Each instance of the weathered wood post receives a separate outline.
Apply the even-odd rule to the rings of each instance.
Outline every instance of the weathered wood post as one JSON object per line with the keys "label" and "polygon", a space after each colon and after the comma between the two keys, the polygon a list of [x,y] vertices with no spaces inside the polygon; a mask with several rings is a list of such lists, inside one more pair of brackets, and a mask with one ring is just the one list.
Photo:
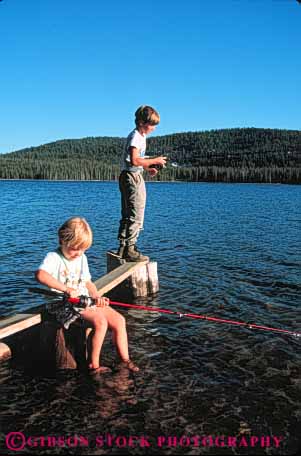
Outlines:
{"label": "weathered wood post", "polygon": [[[114,288],[114,295],[119,294],[117,295],[130,294],[134,298],[151,296],[159,291],[159,284],[157,272],[157,262],[146,262],[136,263],[137,267],[129,277],[120,284]],[[116,253],[109,251],[107,253],[107,271],[108,273],[126,263],[125,259],[121,259]]]}
{"label": "weathered wood post", "polygon": [[41,323],[40,338],[40,354],[43,361],[50,366],[54,366],[58,369],[84,369],[86,365],[86,329],[82,323],[78,322],[71,324],[68,330],[67,330],[54,321],[44,321]]}

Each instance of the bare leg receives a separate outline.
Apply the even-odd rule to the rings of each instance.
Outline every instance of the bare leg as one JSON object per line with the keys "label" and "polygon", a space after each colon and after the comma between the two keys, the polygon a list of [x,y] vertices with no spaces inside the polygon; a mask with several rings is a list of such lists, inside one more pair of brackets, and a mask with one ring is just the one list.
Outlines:
{"label": "bare leg", "polygon": [[103,311],[107,319],[109,327],[112,331],[112,338],[121,359],[125,364],[126,367],[131,370],[136,372],[140,369],[130,360],[128,348],[128,340],[126,328],[126,322],[124,317],[119,313],[110,307],[104,307]]}
{"label": "bare leg", "polygon": [[102,313],[101,309],[90,309],[88,308],[81,312],[81,315],[85,321],[92,325],[93,330],[91,336],[91,361],[89,365],[90,368],[95,369],[100,368],[100,354],[101,350],[108,327],[108,323],[106,318]]}
{"label": "bare leg", "polygon": [[124,361],[129,359],[128,345],[128,341],[126,329],[126,323],[125,319],[121,314],[110,307],[106,307],[102,309],[108,323],[109,328],[111,329],[113,334],[112,337],[119,355],[122,360]]}

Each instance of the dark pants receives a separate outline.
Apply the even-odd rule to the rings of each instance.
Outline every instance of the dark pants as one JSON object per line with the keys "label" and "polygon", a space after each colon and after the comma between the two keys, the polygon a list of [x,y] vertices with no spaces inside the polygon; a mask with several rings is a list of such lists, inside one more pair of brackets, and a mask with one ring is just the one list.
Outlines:
{"label": "dark pants", "polygon": [[141,172],[134,173],[127,171],[122,171],[122,172],[119,178],[119,187],[121,194],[121,210],[122,216],[120,223],[118,237],[121,245],[133,245],[136,243],[140,230],[143,229],[144,214],[146,199],[146,194],[145,183]]}

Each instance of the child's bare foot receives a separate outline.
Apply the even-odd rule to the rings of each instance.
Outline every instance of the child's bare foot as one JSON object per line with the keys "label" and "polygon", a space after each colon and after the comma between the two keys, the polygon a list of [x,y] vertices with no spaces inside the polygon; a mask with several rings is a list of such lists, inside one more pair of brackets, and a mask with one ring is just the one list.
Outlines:
{"label": "child's bare foot", "polygon": [[97,373],[101,374],[105,373],[112,372],[110,368],[105,366],[92,367],[94,366],[91,364],[89,364],[88,369],[89,369],[89,373],[93,374],[97,374]]}
{"label": "child's bare foot", "polygon": [[133,361],[129,359],[129,360],[122,361],[121,366],[122,367],[124,367],[130,370],[130,371],[137,372],[140,370],[138,366],[134,364],[134,362]]}

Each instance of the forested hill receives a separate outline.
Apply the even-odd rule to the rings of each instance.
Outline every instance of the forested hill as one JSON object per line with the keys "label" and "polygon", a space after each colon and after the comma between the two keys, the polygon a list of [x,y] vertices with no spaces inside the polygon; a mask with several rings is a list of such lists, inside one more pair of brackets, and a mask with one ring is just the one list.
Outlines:
{"label": "forested hill", "polygon": [[[188,132],[148,138],[148,155],[164,154],[170,157],[168,166],[158,174],[157,180],[177,180],[227,182],[272,182],[301,184],[301,131],[269,129],[242,128],[236,129],[213,130],[202,132]],[[74,180],[110,180],[118,179],[120,164],[126,138],[110,137],[91,137],[75,140],[63,140],[6,154],[0,155],[0,179],[43,179]]]}

